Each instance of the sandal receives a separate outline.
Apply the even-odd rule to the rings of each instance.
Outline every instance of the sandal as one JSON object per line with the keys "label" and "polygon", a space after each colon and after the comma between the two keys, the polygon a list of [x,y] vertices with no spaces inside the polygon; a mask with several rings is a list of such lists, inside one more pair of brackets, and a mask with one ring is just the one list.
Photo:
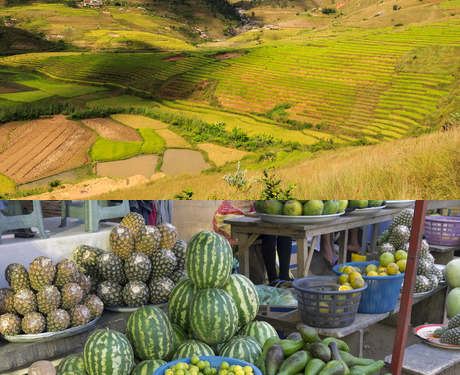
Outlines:
{"label": "sandal", "polygon": [[268,286],[279,288],[288,288],[292,286],[292,281],[290,280],[284,280],[278,279],[269,283]]}
{"label": "sandal", "polygon": [[331,259],[332,260],[327,263],[329,264],[327,264],[329,269],[331,269],[336,265],[338,264],[338,258],[339,257],[335,256]]}

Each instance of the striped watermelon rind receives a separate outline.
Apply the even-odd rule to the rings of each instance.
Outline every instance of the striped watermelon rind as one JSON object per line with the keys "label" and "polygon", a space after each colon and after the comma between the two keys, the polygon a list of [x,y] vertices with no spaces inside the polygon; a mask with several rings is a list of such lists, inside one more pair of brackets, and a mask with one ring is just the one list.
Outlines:
{"label": "striped watermelon rind", "polygon": [[168,303],[168,312],[171,323],[176,324],[187,332],[191,330],[190,319],[190,306],[195,296],[199,290],[188,277],[184,277],[175,285],[170,295]]}
{"label": "striped watermelon rind", "polygon": [[219,288],[226,284],[231,274],[233,263],[233,251],[227,239],[218,233],[207,231],[201,231],[194,235],[190,240],[187,246],[187,250],[185,260],[185,265],[186,271],[191,281],[200,289],[207,288]]}
{"label": "striped watermelon rind", "polygon": [[263,321],[252,321],[241,327],[238,333],[240,335],[244,335],[252,337],[256,339],[262,347],[263,347],[267,339],[274,336],[279,337],[279,336],[276,330],[270,323]]}
{"label": "striped watermelon rind", "polygon": [[84,372],[77,370],[73,369],[69,369],[61,372],[58,372],[58,375],[86,375],[86,372]]}
{"label": "striped watermelon rind", "polygon": [[173,348],[173,332],[171,324],[166,314],[160,308],[153,306],[143,306],[132,313],[127,322],[126,327],[126,334],[133,348],[135,355],[142,360],[155,359],[165,360]]}
{"label": "striped watermelon rind", "polygon": [[257,340],[253,338],[248,336],[239,335],[231,338],[222,348],[219,353],[219,356],[239,359],[254,364],[259,357],[262,353],[262,347]]}
{"label": "striped watermelon rind", "polygon": [[198,340],[192,339],[194,340],[187,340],[179,344],[176,348],[173,355],[173,360],[184,358],[192,357],[193,355],[202,356],[214,356],[214,352],[212,348],[204,342]]}
{"label": "striped watermelon rind", "polygon": [[131,374],[132,375],[152,375],[155,370],[166,363],[167,362],[163,360],[151,359],[152,360],[147,360],[143,361],[136,365],[136,366]]}
{"label": "striped watermelon rind", "polygon": [[173,348],[169,355],[167,359],[171,360],[174,354],[176,347],[181,343],[187,340],[188,340],[188,336],[186,332],[179,326],[175,324],[171,323],[171,324],[173,331]]}
{"label": "striped watermelon rind", "polygon": [[193,333],[199,340],[204,342],[209,345],[217,344],[228,340],[234,335],[238,327],[238,310],[235,302],[229,293],[221,289],[215,288],[201,289],[196,295],[190,307],[191,325]]}
{"label": "striped watermelon rind", "polygon": [[83,354],[81,353],[75,353],[67,356],[59,363],[57,370],[58,373],[68,370],[75,370],[80,371],[84,373],[86,372]]}
{"label": "striped watermelon rind", "polygon": [[239,318],[239,326],[242,326],[252,321],[256,316],[259,310],[259,297],[256,288],[250,279],[243,275],[239,274],[232,274],[226,284],[221,288],[230,293],[237,305]]}
{"label": "striped watermelon rind", "polygon": [[99,329],[91,334],[87,340],[84,347],[83,352],[86,371],[89,375],[129,375],[134,367],[134,359],[133,350],[129,341],[122,333],[113,330]]}

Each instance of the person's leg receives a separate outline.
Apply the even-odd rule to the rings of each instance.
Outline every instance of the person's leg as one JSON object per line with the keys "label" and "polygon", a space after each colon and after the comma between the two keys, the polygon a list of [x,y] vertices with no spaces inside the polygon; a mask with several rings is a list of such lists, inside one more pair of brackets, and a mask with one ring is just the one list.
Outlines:
{"label": "person's leg", "polygon": [[289,275],[290,264],[292,248],[292,238],[284,236],[277,236],[277,250],[279,262],[279,278],[283,280],[292,280]]}
{"label": "person's leg", "polygon": [[270,283],[278,279],[276,268],[276,235],[262,235],[262,253],[264,261],[265,266],[267,271],[267,275]]}
{"label": "person's leg", "polygon": [[360,245],[358,237],[359,227],[355,228],[351,228],[349,231],[349,242],[347,246],[347,251],[349,251],[355,253],[361,254],[361,245]]}
{"label": "person's leg", "polygon": [[337,257],[333,249],[333,247],[331,239],[331,233],[327,234],[325,234],[321,235],[322,249],[323,255],[326,261],[330,263],[338,258]]}

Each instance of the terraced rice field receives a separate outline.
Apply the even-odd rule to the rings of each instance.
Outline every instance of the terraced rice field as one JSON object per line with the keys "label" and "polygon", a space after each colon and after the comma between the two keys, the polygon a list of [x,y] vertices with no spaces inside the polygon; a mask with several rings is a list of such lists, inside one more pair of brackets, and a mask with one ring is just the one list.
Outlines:
{"label": "terraced rice field", "polygon": [[95,118],[93,119],[86,119],[82,120],[83,124],[97,132],[99,136],[108,140],[117,141],[142,141],[142,139],[139,135],[135,130],[130,128],[110,119],[104,118]]}

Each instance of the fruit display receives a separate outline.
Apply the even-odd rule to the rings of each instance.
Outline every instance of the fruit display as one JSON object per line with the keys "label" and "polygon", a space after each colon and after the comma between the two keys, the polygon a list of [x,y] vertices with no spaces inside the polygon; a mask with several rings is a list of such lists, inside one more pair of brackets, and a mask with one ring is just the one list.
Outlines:
{"label": "fruit display", "polygon": [[460,313],[458,313],[450,318],[447,324],[435,330],[433,334],[434,337],[438,337],[440,342],[445,344],[454,345],[460,345]]}
{"label": "fruit display", "polygon": [[210,363],[211,359],[204,356],[192,355],[188,360],[177,360],[172,363],[163,371],[159,370],[159,375],[180,375],[184,373],[196,374],[223,375],[230,373],[241,375],[247,374],[252,375],[254,370],[252,366],[248,365],[243,362],[238,362],[239,364],[233,364],[231,365],[223,358],[212,360],[213,364]]}
{"label": "fruit display", "polygon": [[264,213],[272,215],[303,216],[333,215],[335,214],[344,212],[350,201],[346,200],[300,200],[292,199],[285,201],[273,200],[257,201],[254,203],[254,207],[257,213]]}
{"label": "fruit display", "polygon": [[93,289],[106,306],[113,307],[138,307],[150,303],[154,304],[167,302],[174,286],[181,278],[187,275],[185,268],[185,255],[187,251],[187,245],[185,241],[178,239],[177,230],[172,224],[164,223],[158,227],[146,225],[144,218],[138,213],[130,212],[121,220],[120,224],[112,229],[109,236],[109,240],[112,251],[106,251],[85,245],[77,247],[74,251],[73,256],[81,271],[90,277]]}
{"label": "fruit display", "polygon": [[64,259],[55,264],[49,257],[39,256],[32,261],[28,271],[25,266],[18,263],[10,263],[5,270],[5,279],[11,288],[1,288],[0,293],[0,333],[9,336],[21,334],[37,334],[45,332],[51,332],[62,331],[68,328],[85,325],[101,315],[104,307],[103,303],[97,295],[91,294],[85,279],[81,277],[77,264],[72,260]]}
{"label": "fruit display", "polygon": [[460,311],[460,285],[459,281],[460,269],[460,258],[455,258],[447,263],[444,269],[444,273],[446,281],[450,288],[446,298],[445,305],[447,315],[450,319],[457,315]]}

